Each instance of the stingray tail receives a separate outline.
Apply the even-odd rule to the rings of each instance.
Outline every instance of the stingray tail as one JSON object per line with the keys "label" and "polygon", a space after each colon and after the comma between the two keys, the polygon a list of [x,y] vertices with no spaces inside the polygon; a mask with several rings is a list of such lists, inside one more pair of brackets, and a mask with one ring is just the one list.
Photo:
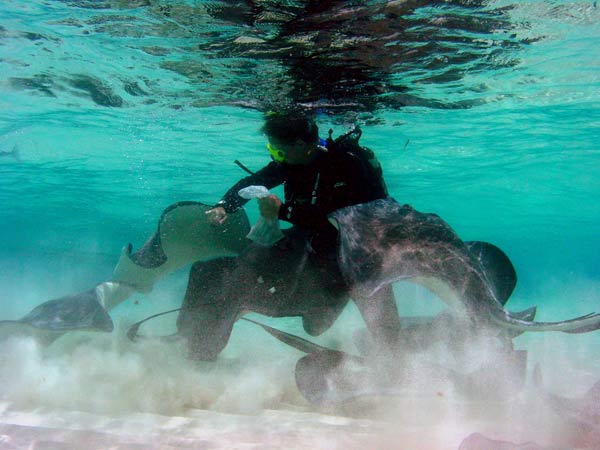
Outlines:
{"label": "stingray tail", "polygon": [[[509,312],[510,316],[515,319],[527,322],[533,322],[538,308],[534,306],[519,312]],[[512,329],[508,331],[508,336],[513,339],[524,333],[525,330],[516,329]]]}
{"label": "stingray tail", "polygon": [[257,321],[244,317],[243,320],[253,323],[263,328],[267,332],[282,342],[303,352],[308,354],[323,351],[334,352],[334,350],[324,347],[300,337],[277,329]]}
{"label": "stingray tail", "polygon": [[600,329],[600,314],[596,313],[592,313],[564,321],[552,322],[535,322],[518,318],[508,313],[504,312],[503,316],[493,318],[503,327],[508,328],[513,331],[528,332],[541,332],[552,331],[570,333],[574,334],[591,332]]}

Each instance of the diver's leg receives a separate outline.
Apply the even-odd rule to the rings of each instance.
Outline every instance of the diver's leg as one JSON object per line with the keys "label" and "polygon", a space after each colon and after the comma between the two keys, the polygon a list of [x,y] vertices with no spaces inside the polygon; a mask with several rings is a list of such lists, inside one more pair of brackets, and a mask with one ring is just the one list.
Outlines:
{"label": "diver's leg", "polygon": [[348,298],[347,297],[343,299],[337,299],[337,302],[334,304],[317,308],[313,308],[303,315],[303,327],[306,332],[307,333],[312,336],[319,336],[330,328],[341,313],[348,302]]}
{"label": "diver's leg", "polygon": [[321,249],[320,253],[312,254],[309,260],[309,271],[315,274],[316,284],[311,294],[317,297],[319,305],[308,310],[303,316],[303,326],[306,332],[312,336],[318,336],[330,328],[342,312],[349,300],[349,290],[340,271],[337,259],[337,249],[333,248],[328,251]]}
{"label": "diver's leg", "polygon": [[198,262],[192,266],[183,305],[177,320],[178,333],[187,339],[190,357],[194,359],[207,360],[211,361],[216,359],[228,342],[233,326],[240,313],[239,301],[227,293],[232,291],[226,284],[231,268],[235,263],[234,258],[221,258],[206,262]]}
{"label": "diver's leg", "polygon": [[397,346],[400,332],[400,322],[399,315],[391,285],[386,285],[378,290],[375,294],[367,298],[355,298],[354,300],[379,351],[380,350],[392,350]]}
{"label": "diver's leg", "polygon": [[303,326],[305,331],[312,336],[317,336],[323,333],[329,329],[342,312],[349,300],[349,294],[348,289],[342,278],[336,263],[325,266],[326,272],[323,272],[323,267],[320,267],[321,271],[318,277],[318,281],[310,295],[317,297],[319,305],[308,310],[303,316]]}
{"label": "diver's leg", "polygon": [[181,310],[177,322],[179,335],[186,338],[190,358],[199,360],[210,361],[216,360],[218,356],[228,343],[233,327],[239,315],[239,309],[231,307],[224,308],[220,302],[213,304],[205,304],[200,308],[193,310]]}

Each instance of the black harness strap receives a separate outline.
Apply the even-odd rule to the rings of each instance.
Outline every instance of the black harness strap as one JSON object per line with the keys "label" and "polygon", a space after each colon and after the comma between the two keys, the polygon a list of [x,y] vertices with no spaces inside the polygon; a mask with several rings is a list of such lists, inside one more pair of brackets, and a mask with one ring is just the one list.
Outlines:
{"label": "black harness strap", "polygon": [[249,169],[242,163],[238,160],[237,159],[233,162],[237,165],[243,170],[251,175],[254,175],[254,172]]}

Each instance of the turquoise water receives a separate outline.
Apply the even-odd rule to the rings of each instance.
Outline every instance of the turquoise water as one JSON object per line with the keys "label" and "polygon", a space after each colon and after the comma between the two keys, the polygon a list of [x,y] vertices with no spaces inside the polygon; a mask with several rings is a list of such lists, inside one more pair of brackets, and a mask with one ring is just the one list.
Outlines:
{"label": "turquoise water", "polygon": [[[261,131],[261,111],[274,103],[297,101],[314,107],[323,136],[330,126],[339,134],[356,122],[364,128],[362,143],[375,150],[383,166],[391,196],[444,218],[465,240],[485,240],[500,246],[513,260],[520,280],[508,306],[515,309],[538,304],[540,319],[556,320],[600,310],[600,35],[600,9],[592,1],[485,2],[472,7],[424,2],[406,14],[410,32],[387,41],[391,55],[380,55],[365,73],[378,75],[361,83],[357,74],[347,91],[315,90],[322,78],[298,74],[298,66],[321,61],[312,53],[320,44],[310,41],[292,63],[278,52],[290,42],[273,39],[294,10],[272,7],[261,12],[263,20],[234,19],[232,11],[216,12],[217,2],[33,1],[17,0],[0,6],[0,153],[0,170],[0,304],[3,318],[17,318],[43,300],[84,290],[109,277],[123,245],[132,242],[138,248],[154,230],[162,209],[181,199],[213,203],[244,173],[232,162],[237,158],[254,170],[268,162]],[[114,313],[128,323],[149,313],[179,304],[187,278],[184,270],[161,284],[145,303],[142,296],[119,307]],[[544,335],[535,341],[537,347],[570,345],[584,371],[578,393],[598,375],[597,336]],[[435,298],[398,285],[402,313],[419,313],[437,308]],[[341,66],[362,60],[355,47],[350,53],[324,60]],[[470,17],[480,17],[479,27],[443,24]],[[298,329],[295,319],[282,319],[273,323]],[[365,26],[365,38],[377,43],[376,32]],[[254,205],[248,205],[251,220],[258,217]],[[335,327],[355,326],[351,317]],[[243,328],[248,336],[259,331]]]}

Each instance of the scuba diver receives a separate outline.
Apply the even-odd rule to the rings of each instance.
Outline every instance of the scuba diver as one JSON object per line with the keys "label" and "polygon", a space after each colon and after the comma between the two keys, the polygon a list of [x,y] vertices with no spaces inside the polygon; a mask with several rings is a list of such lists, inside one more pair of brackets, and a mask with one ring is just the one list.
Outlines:
{"label": "scuba diver", "polygon": [[[262,130],[268,139],[267,147],[272,159],[267,166],[235,183],[215,206],[205,213],[217,228],[227,223],[229,215],[239,210],[248,200],[239,196],[239,191],[250,186],[263,186],[270,189],[283,184],[285,197],[283,201],[273,194],[258,198],[260,214],[266,220],[283,220],[294,225],[285,231],[285,237],[271,248],[266,249],[255,246],[235,260],[225,258],[221,261],[199,262],[192,267],[188,289],[178,323],[180,333],[195,342],[191,346],[199,352],[195,356],[201,359],[214,359],[226,344],[234,322],[245,310],[259,312],[272,316],[302,315],[305,332],[318,336],[331,326],[349,300],[349,290],[338,267],[337,230],[326,216],[339,208],[386,198],[388,194],[379,162],[372,151],[357,144],[361,134],[358,128],[334,140],[330,129],[328,140],[320,139],[316,122],[304,113],[297,111],[267,112]],[[368,299],[354,299],[376,343],[389,346],[397,342],[400,326],[398,313],[392,289],[389,284]],[[270,294],[255,293],[257,280],[267,288],[281,279],[290,280],[281,290],[283,298],[278,298],[275,291]],[[313,284],[300,274],[317,273]],[[224,286],[235,286],[236,293],[224,294]],[[226,267],[233,267],[224,280],[220,275]],[[206,286],[220,286],[217,293]],[[239,292],[245,292],[241,302]]]}
{"label": "scuba diver", "polygon": [[[350,290],[341,273],[337,259],[338,231],[326,216],[340,208],[386,198],[387,192],[380,165],[372,151],[357,144],[361,134],[358,128],[333,140],[331,129],[327,140],[320,139],[315,120],[297,109],[266,113],[263,130],[268,140],[267,148],[273,160],[267,166],[235,183],[217,204],[211,206],[196,202],[179,202],[167,208],[160,218],[157,230],[138,251],[132,254],[132,244],[125,246],[111,279],[81,293],[44,302],[21,319],[0,321],[0,335],[23,333],[35,336],[47,344],[70,330],[112,331],[113,324],[108,312],[136,292],[148,293],[159,279],[179,268],[192,263],[186,294],[177,321],[178,335],[186,338],[191,358],[213,361],[226,345],[235,322],[246,312],[257,312],[273,317],[302,316],[304,329],[311,335],[319,335],[330,327],[349,301]],[[353,298],[376,344],[385,349],[397,342],[400,324],[392,287],[387,285],[368,298]],[[253,185],[269,189],[282,184],[286,193],[283,201],[271,194],[258,199],[260,214],[266,220],[281,220],[291,223],[292,227],[284,230],[284,237],[270,247],[251,242],[246,236],[250,227],[242,206],[248,201],[237,193],[242,189]]]}

